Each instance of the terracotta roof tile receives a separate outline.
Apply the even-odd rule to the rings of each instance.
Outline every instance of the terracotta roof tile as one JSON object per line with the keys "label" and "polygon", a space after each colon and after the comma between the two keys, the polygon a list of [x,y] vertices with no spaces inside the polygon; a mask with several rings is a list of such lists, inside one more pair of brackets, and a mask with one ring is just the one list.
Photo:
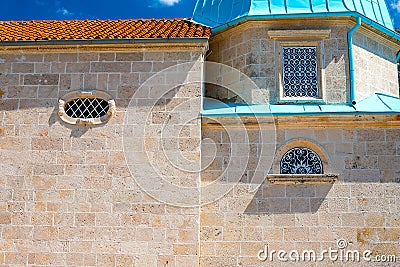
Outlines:
{"label": "terracotta roof tile", "polygon": [[191,22],[181,19],[150,19],[146,20],[94,20],[46,21],[0,21],[0,42],[29,40],[30,41],[41,40],[80,40],[103,39],[119,39],[150,38],[168,38],[201,37],[210,37],[211,33],[210,28]]}

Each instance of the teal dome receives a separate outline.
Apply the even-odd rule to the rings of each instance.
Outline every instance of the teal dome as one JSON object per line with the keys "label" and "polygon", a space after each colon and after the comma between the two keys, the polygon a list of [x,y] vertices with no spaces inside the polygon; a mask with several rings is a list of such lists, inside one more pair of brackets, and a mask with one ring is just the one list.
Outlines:
{"label": "teal dome", "polygon": [[215,28],[218,28],[232,24],[241,20],[255,18],[253,19],[273,17],[289,17],[293,18],[300,17],[327,16],[360,16],[369,22],[383,27],[394,32],[393,24],[385,0],[198,0],[193,15],[193,21]]}

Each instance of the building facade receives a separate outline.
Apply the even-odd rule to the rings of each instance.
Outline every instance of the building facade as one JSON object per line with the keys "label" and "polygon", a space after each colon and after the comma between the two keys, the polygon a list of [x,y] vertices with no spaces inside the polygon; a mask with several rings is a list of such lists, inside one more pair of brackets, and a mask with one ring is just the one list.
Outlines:
{"label": "building facade", "polygon": [[0,135],[0,265],[9,266],[338,266],[396,266],[400,260],[400,167],[400,105],[398,71],[400,35],[394,31],[385,1],[324,1],[304,3],[278,3],[274,1],[217,1],[198,0],[192,20],[58,21],[0,22]]}

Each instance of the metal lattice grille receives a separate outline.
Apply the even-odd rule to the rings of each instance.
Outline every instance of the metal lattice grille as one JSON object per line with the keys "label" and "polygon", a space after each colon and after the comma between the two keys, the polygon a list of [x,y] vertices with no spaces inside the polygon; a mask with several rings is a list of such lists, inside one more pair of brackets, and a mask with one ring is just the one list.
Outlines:
{"label": "metal lattice grille", "polygon": [[109,106],[108,102],[102,99],[98,98],[78,98],[70,101],[65,104],[65,112],[69,117],[82,119],[86,119],[99,118],[107,114],[108,110],[109,110]]}
{"label": "metal lattice grille", "polygon": [[323,166],[320,157],[316,153],[311,150],[306,148],[297,147],[291,149],[285,153],[280,162],[280,173],[283,174],[323,174]]}
{"label": "metal lattice grille", "polygon": [[283,93],[284,97],[311,97],[315,98],[318,97],[318,93],[317,54],[316,47],[283,47]]}

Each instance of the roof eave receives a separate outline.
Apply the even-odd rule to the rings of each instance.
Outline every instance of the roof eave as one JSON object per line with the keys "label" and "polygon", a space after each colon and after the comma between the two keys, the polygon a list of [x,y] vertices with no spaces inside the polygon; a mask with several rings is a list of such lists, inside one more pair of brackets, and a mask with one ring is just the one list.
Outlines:
{"label": "roof eave", "polygon": [[174,38],[139,38],[131,39],[133,38],[109,39],[74,39],[46,40],[32,40],[4,41],[0,42],[0,46],[21,46],[44,45],[88,45],[92,44],[96,45],[107,44],[149,44],[172,43],[206,43],[209,38],[207,37],[178,37]]}
{"label": "roof eave", "polygon": [[301,14],[290,14],[268,15],[251,15],[243,16],[229,22],[216,27],[212,28],[212,33],[217,33],[221,31],[231,27],[242,22],[249,20],[277,19],[287,19],[310,18],[323,18],[346,17],[361,18],[363,23],[370,26],[396,40],[400,42],[400,33],[398,33],[394,30],[392,30],[364,16],[357,12],[332,12],[328,13],[323,13]]}
{"label": "roof eave", "polygon": [[277,113],[256,113],[258,114],[251,113],[231,113],[223,114],[219,113],[203,112],[201,115],[202,118],[225,117],[248,117],[257,116],[264,117],[262,116],[269,117],[292,116],[316,116],[314,117],[323,116],[333,116],[331,115],[339,116],[343,115],[344,116],[370,115],[377,115],[375,116],[383,115],[381,116],[390,115],[400,115],[400,112],[393,111],[387,112],[377,112],[357,111],[352,112],[312,112],[292,113],[288,112],[288,113],[283,112]]}

